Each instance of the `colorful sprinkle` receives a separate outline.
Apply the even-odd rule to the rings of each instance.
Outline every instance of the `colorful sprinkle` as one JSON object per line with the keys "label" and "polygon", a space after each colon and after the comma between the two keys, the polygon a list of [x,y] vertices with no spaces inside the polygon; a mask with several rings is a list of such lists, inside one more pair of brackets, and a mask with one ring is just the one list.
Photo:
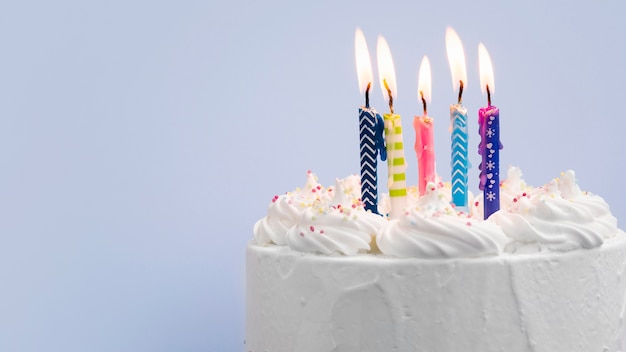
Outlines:
{"label": "colorful sprinkle", "polygon": [[314,232],[315,230],[314,226],[311,225],[309,228],[311,232]]}

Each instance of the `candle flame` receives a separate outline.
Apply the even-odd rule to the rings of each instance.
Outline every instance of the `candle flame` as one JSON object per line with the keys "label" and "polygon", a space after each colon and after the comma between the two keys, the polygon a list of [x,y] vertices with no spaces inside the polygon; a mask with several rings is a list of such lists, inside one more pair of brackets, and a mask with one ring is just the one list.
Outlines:
{"label": "candle flame", "polygon": [[[393,99],[397,99],[397,90],[395,72],[393,61],[389,47],[384,37],[380,36],[379,35],[377,45],[377,57],[379,76],[381,87],[387,87],[391,92]],[[383,95],[386,102],[389,102],[389,96],[387,90],[383,88]]]}
{"label": "candle flame", "polygon": [[481,89],[483,94],[487,94],[486,88],[488,85],[490,93],[493,93],[495,89],[494,82],[494,78],[492,62],[488,52],[484,45],[485,44],[480,43],[478,48],[479,58],[479,65],[480,79]]}
{"label": "candle flame", "polygon": [[429,60],[427,56],[424,56],[421,63],[418,76],[418,100],[422,102],[422,98],[427,102],[431,102],[431,69]]}
{"label": "candle flame", "polygon": [[360,28],[357,27],[355,37],[355,48],[356,66],[358,79],[358,83],[361,94],[364,94],[368,84],[371,83],[373,84],[373,78],[371,62],[369,52],[365,38],[364,34]]}
{"label": "candle flame", "polygon": [[465,57],[463,45],[456,31],[451,27],[447,27],[446,32],[446,50],[452,77],[453,87],[454,91],[458,91],[460,87],[460,82],[461,80],[466,88],[467,86],[467,77]]}

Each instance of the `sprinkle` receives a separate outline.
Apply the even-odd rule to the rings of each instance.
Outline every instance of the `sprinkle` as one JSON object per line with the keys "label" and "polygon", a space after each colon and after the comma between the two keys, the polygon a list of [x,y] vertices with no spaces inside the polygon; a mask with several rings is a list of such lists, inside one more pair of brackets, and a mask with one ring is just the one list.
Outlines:
{"label": "sprinkle", "polygon": [[324,230],[320,230],[320,234],[324,234]]}
{"label": "sprinkle", "polygon": [[311,189],[311,192],[315,193],[316,191],[315,187],[314,189]]}
{"label": "sprinkle", "polygon": [[468,221],[466,224],[468,226],[472,226],[472,223]]}
{"label": "sprinkle", "polygon": [[319,185],[316,187],[319,191],[321,188],[321,186]]}
{"label": "sprinkle", "polygon": [[356,208],[356,204],[352,204],[352,208]]}
{"label": "sprinkle", "polygon": [[477,200],[475,203],[475,206],[479,206],[479,202]]}
{"label": "sprinkle", "polygon": [[311,225],[309,228],[311,232],[314,232],[315,230],[314,226]]}
{"label": "sprinkle", "polygon": [[527,193],[525,192],[521,195],[524,197],[528,196],[527,195]]}
{"label": "sprinkle", "polygon": [[517,202],[518,200],[518,198],[513,198],[513,202]]}
{"label": "sprinkle", "polygon": [[302,237],[303,237],[306,235],[302,232],[301,232],[298,234]]}

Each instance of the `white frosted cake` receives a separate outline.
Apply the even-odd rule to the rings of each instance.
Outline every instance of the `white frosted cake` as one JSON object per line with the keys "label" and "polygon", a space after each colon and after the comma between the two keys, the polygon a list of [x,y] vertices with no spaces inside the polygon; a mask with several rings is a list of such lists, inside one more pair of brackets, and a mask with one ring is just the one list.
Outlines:
{"label": "white frosted cake", "polygon": [[[623,319],[626,295],[626,279],[622,275],[626,262],[626,234],[617,228],[617,221],[602,198],[580,190],[570,170],[542,187],[533,188],[525,184],[518,169],[512,168],[501,186],[502,209],[483,221],[480,200],[462,213],[451,206],[449,184],[429,184],[427,193],[419,198],[411,188],[408,210],[395,221],[362,209],[358,176],[337,180],[335,186],[326,188],[318,184],[315,176],[309,171],[305,187],[273,198],[266,217],[258,221],[247,249],[247,323],[245,352],[350,352],[377,351],[483,352],[494,351],[562,352],[622,351]],[[382,198],[380,207],[383,214],[387,202]]]}

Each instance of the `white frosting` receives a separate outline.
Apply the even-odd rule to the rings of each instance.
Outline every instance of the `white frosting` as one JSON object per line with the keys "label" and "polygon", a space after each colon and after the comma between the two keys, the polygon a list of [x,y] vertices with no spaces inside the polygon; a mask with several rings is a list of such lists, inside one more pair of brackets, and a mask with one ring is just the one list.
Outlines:
{"label": "white frosting", "polygon": [[[515,252],[520,248],[542,250],[567,251],[582,248],[594,248],[602,245],[604,239],[614,237],[618,230],[616,218],[612,215],[606,202],[600,197],[581,191],[575,181],[575,175],[573,171],[563,172],[560,179],[556,179],[544,186],[530,190],[526,187],[510,183],[511,189],[517,189],[518,193],[510,198],[501,211],[494,213],[489,219],[501,226],[505,234],[517,242],[507,247],[507,251]],[[517,182],[524,184],[520,177]]]}
{"label": "white frosting", "polygon": [[472,257],[499,254],[507,240],[499,227],[492,223],[478,220],[473,218],[468,214],[457,212],[451,205],[449,201],[449,189],[439,188],[430,183],[424,196],[419,199],[407,212],[404,216],[390,222],[377,237],[377,244],[382,253],[392,256],[401,257],[428,258],[451,258]]}
{"label": "white frosting", "polygon": [[398,220],[389,221],[384,217],[364,211],[361,204],[358,178],[354,176],[336,181],[336,187],[325,189],[310,172],[304,188],[274,198],[267,215],[255,224],[255,239],[247,248],[246,290],[247,312],[246,351],[298,352],[399,351],[564,352],[623,351],[624,322],[623,315],[626,310],[626,234],[617,228],[617,221],[602,198],[580,191],[570,170],[543,187],[534,188],[525,184],[518,169],[512,168],[501,186],[501,209],[486,220],[482,220],[480,199],[470,203],[470,214],[458,212],[450,204],[449,187],[433,187],[421,198],[414,193],[414,202]]}
{"label": "white frosting", "polygon": [[328,255],[334,253],[339,253],[347,255],[353,255],[359,252],[369,252],[372,239],[378,231],[387,221],[379,215],[350,208],[339,207],[325,212],[308,209],[303,212],[299,222],[287,232],[287,245],[292,249],[302,252],[320,253]]}
{"label": "white frosting", "polygon": [[257,222],[254,227],[254,236],[257,243],[262,244],[269,244],[286,245],[286,234],[289,229],[296,224],[305,209],[315,206],[319,206],[327,202],[330,197],[329,192],[322,186],[318,183],[316,175],[309,171],[307,173],[307,181],[304,188],[278,196],[274,197],[268,207],[268,215]]}
{"label": "white frosting", "polygon": [[623,315],[626,299],[626,235],[621,232],[598,248],[560,253],[546,253],[491,256],[475,258],[439,259],[396,258],[379,255],[331,256],[300,253],[283,246],[261,246],[251,243],[247,249],[246,289],[247,319],[245,351],[299,352],[340,351],[395,351],[402,352],[425,351],[448,352],[463,351],[498,352],[557,352],[624,351],[620,338],[624,333]]}
{"label": "white frosting", "polygon": [[[326,188],[319,184],[315,175],[308,171],[306,187],[275,197],[269,207],[267,216],[256,223],[254,229],[255,242],[265,245],[272,244],[289,247],[299,252],[353,255],[359,253],[383,253],[390,256],[434,259],[439,258],[459,258],[498,255],[504,252],[517,254],[540,251],[567,251],[601,246],[605,239],[613,237],[618,232],[617,221],[602,198],[582,191],[576,183],[574,172],[569,170],[543,187],[533,188],[525,183],[519,168],[509,168],[507,179],[501,182],[501,210],[495,213],[486,221],[482,220],[481,194],[464,213],[450,206],[450,186],[439,181],[436,188],[430,183],[428,192],[421,198],[415,188],[408,187],[409,208],[399,219],[390,221],[384,217],[365,211],[360,200],[360,179],[355,175],[336,180],[335,187]],[[388,197],[382,194],[379,208],[384,215],[388,210]]]}

